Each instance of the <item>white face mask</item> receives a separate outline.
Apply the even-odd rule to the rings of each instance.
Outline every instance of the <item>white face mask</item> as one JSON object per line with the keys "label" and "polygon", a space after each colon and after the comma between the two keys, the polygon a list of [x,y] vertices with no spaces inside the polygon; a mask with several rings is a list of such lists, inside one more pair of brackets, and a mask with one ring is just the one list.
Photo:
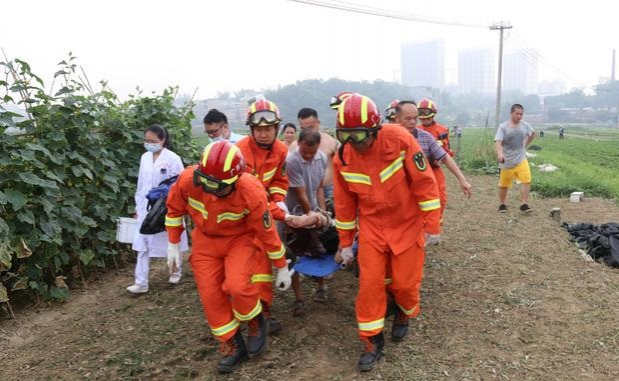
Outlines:
{"label": "white face mask", "polygon": [[144,143],[144,148],[149,152],[155,153],[160,151],[162,150],[162,146],[160,144],[152,143]]}

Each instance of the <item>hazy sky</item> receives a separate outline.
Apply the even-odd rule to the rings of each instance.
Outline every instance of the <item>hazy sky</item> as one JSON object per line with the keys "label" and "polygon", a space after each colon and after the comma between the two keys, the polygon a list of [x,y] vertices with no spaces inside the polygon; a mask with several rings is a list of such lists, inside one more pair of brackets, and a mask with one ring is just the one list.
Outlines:
{"label": "hazy sky", "polygon": [[[242,88],[272,88],[305,79],[337,77],[350,80],[400,80],[400,45],[405,42],[443,38],[446,46],[447,82],[457,82],[457,50],[465,47],[498,47],[498,33],[485,27],[474,28],[427,24],[358,14],[282,0],[245,1],[225,0],[192,1],[180,0],[61,0],[35,1],[0,0],[0,46],[11,59],[17,57],[29,62],[35,71],[49,83],[58,63],[72,50],[93,83],[104,78],[121,97],[132,92],[138,85],[147,91],[160,90],[169,85],[179,85],[182,93],[192,93],[197,87],[199,99]],[[386,10],[461,22],[486,25],[499,21],[508,21],[515,27],[506,34],[506,51],[520,47],[535,48],[545,58],[540,66],[540,79],[560,79],[570,86],[591,86],[610,74],[612,48],[619,48],[619,2],[604,0],[574,1],[438,0],[428,1],[398,0],[347,0],[348,3],[369,5]]]}

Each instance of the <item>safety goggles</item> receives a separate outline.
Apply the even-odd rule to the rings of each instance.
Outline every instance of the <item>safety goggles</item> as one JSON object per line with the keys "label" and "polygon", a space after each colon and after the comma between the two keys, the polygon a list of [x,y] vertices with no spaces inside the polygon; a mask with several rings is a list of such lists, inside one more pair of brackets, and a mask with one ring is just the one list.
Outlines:
{"label": "safety goggles", "polygon": [[273,125],[277,124],[281,121],[275,112],[267,110],[261,110],[263,111],[258,111],[250,115],[247,123],[251,126],[268,125]]}
{"label": "safety goggles", "polygon": [[422,108],[418,108],[419,116],[424,117],[429,117],[434,115],[434,113],[432,109]]}
{"label": "safety goggles", "polygon": [[193,179],[195,186],[201,186],[204,191],[208,193],[215,194],[220,192],[229,185],[220,180],[204,174],[199,171],[200,170],[195,170]]}
{"label": "safety goggles", "polygon": [[332,96],[330,102],[330,107],[333,109],[337,109],[337,108],[342,102],[342,101],[339,97],[335,96]]}
{"label": "safety goggles", "polygon": [[390,120],[395,118],[396,110],[396,108],[395,107],[391,107],[387,109],[386,109],[385,113],[385,117]]}
{"label": "safety goggles", "polygon": [[340,143],[345,144],[349,142],[356,144],[360,144],[366,141],[370,136],[370,129],[363,127],[356,128],[336,129],[336,135],[337,139]]}

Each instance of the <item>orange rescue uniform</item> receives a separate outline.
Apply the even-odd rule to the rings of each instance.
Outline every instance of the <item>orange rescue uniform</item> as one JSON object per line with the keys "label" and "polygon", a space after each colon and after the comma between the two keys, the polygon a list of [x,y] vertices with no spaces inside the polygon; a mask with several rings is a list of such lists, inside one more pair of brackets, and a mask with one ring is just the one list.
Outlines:
{"label": "orange rescue uniform", "polygon": [[[334,160],[334,194],[336,221],[341,247],[351,246],[357,230],[359,234],[359,245],[358,260],[360,268],[360,282],[356,305],[356,312],[360,336],[374,336],[383,330],[386,305],[385,280],[388,266],[392,279],[392,290],[399,308],[411,318],[419,314],[419,294],[424,262],[424,223],[426,213],[440,213],[439,195],[435,179],[418,143],[413,136],[399,125],[383,125],[371,147],[363,152],[355,151],[350,145],[346,145],[343,152],[344,165],[337,154]],[[439,234],[438,218],[427,219],[434,222],[425,228],[429,234]]]}
{"label": "orange rescue uniform", "polygon": [[[276,202],[285,202],[288,186],[288,180],[285,168],[288,149],[284,143],[276,139],[271,149],[267,150],[259,147],[252,136],[248,136],[241,140],[236,144],[241,151],[246,163],[246,171],[258,178],[268,194],[270,202],[269,208],[274,219],[280,221],[285,220],[285,212],[276,205]],[[261,300],[265,301],[270,307],[273,298],[272,279],[273,281],[271,263],[268,258],[264,253],[257,253],[255,274],[252,281],[258,285]]]}
{"label": "orange rescue uniform", "polygon": [[[182,217],[189,213],[195,225],[192,235],[192,253],[189,258],[206,318],[214,335],[221,341],[226,341],[233,337],[239,326],[239,322],[251,320],[262,311],[257,287],[250,281],[254,272],[256,253],[263,254],[265,249],[269,257],[279,269],[286,266],[285,251],[273,223],[268,207],[268,201],[263,188],[257,179],[247,174],[242,174],[235,184],[236,189],[228,196],[221,198],[205,192],[193,184],[193,174],[198,166],[192,166],[183,171],[178,180],[171,188],[167,201],[166,226],[170,243],[178,243],[183,229]],[[263,248],[256,245],[256,239],[262,242]]]}
{"label": "orange rescue uniform", "polygon": [[[433,135],[439,145],[452,157],[454,156],[454,152],[450,150],[449,135],[449,129],[435,121],[428,127],[422,125],[416,126]],[[446,185],[446,181],[444,173],[440,165],[435,166],[431,165],[439,188],[441,205],[440,216],[440,221],[442,222],[444,212],[447,202]]]}

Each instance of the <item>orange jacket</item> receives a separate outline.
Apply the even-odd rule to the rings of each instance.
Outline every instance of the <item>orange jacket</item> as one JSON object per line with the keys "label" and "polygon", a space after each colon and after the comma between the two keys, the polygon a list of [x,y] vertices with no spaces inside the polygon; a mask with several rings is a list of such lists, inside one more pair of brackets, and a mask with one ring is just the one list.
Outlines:
{"label": "orange jacket", "polygon": [[[247,174],[242,174],[236,182],[236,189],[229,195],[223,198],[207,193],[193,184],[193,174],[197,166],[191,166],[184,170],[175,184],[171,187],[167,201],[166,226],[170,243],[178,243],[183,229],[182,218],[185,214],[189,214],[194,222],[195,228],[192,234],[201,234],[213,240],[226,243],[238,239],[259,240],[267,252],[268,256],[278,268],[286,267],[285,251],[268,210],[268,201],[261,184],[256,178]],[[200,247],[199,250],[207,251],[213,247]]]}
{"label": "orange jacket", "polygon": [[427,127],[422,125],[417,126],[417,128],[420,128],[425,131],[431,133],[438,143],[450,156],[454,157],[454,152],[450,150],[449,135],[449,129],[446,127],[434,121],[434,123]]}
{"label": "orange jacket", "polygon": [[270,209],[273,216],[276,220],[284,220],[285,216],[285,212],[275,205],[275,202],[285,202],[289,182],[286,173],[286,158],[288,153],[288,149],[285,144],[277,139],[270,150],[260,148],[252,137],[249,136],[236,143],[242,153],[246,163],[246,172],[250,173],[258,178],[269,195],[269,199],[273,201],[270,205]]}
{"label": "orange jacket", "polygon": [[383,125],[371,147],[366,152],[357,152],[349,144],[344,147],[343,158],[347,164],[345,167],[337,154],[334,159],[334,196],[336,221],[341,247],[351,246],[358,226],[359,234],[379,249],[387,245],[396,256],[416,243],[423,244],[424,222],[424,213],[436,213],[436,218],[428,219],[428,226],[424,229],[431,234],[439,234],[440,230],[439,220],[440,208],[439,193],[433,172],[426,160],[418,143],[411,134],[399,125]]}

